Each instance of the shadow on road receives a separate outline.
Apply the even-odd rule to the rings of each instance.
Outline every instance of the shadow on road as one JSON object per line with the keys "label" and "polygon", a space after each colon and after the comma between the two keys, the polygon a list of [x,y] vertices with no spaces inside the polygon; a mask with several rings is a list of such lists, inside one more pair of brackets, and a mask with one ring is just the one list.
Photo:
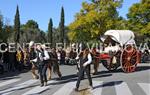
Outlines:
{"label": "shadow on road", "polygon": [[10,79],[21,78],[17,75],[28,72],[30,70],[24,70],[22,71],[17,71],[11,72],[7,72],[1,75],[0,76],[0,80],[9,80]]}
{"label": "shadow on road", "polygon": [[134,71],[136,72],[145,71],[146,70],[150,70],[150,66],[137,66],[136,70]]}
{"label": "shadow on road", "polygon": [[[73,75],[67,75],[62,77],[62,79],[55,83],[52,83],[53,85],[62,84],[74,81],[77,81],[77,77],[78,78],[76,74],[71,74]],[[92,78],[96,78],[107,77],[112,76],[112,74],[99,74],[97,75],[93,75]],[[87,79],[87,77],[85,73],[84,79]],[[57,78],[52,79],[55,80],[57,80]]]}
{"label": "shadow on road", "polygon": [[122,83],[124,81],[112,81],[110,82],[106,82],[102,84],[98,85],[92,88],[95,89],[102,87],[108,87],[118,85]]}
{"label": "shadow on road", "polygon": [[52,85],[63,84],[74,81],[78,80],[77,79],[77,75],[75,74],[70,75],[62,76],[62,79],[60,80],[57,78],[52,79],[54,80],[58,80],[58,82],[52,83]]}
{"label": "shadow on road", "polygon": [[112,76],[112,74],[100,74],[92,76],[92,78],[96,78],[107,77]]}
{"label": "shadow on road", "polygon": [[115,71],[110,71],[106,70],[100,71],[96,74],[98,75],[108,74],[119,73],[123,73],[122,69],[120,68]]}

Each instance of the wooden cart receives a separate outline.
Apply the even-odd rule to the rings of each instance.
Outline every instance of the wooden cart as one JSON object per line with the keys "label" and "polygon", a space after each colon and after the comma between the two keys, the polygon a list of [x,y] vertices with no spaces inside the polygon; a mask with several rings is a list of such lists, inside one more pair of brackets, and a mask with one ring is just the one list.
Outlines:
{"label": "wooden cart", "polygon": [[101,62],[104,66],[105,67],[110,71],[114,71],[117,70],[117,69],[120,65],[123,71],[128,73],[131,72],[135,71],[137,65],[140,61],[140,57],[139,52],[136,48],[136,45],[134,39],[135,37],[133,32],[129,30],[109,30],[105,32],[103,37],[101,37],[102,43],[103,41],[103,46],[104,46],[103,50],[100,55],[100,58]]}

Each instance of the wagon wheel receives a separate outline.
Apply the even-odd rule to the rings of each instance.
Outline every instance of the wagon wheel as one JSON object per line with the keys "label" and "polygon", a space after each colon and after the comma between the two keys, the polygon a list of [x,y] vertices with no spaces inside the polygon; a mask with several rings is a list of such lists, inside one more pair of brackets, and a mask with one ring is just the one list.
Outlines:
{"label": "wagon wheel", "polygon": [[[107,70],[112,71],[116,71],[117,69],[120,65],[120,58],[119,60],[121,52],[122,51],[118,51],[117,53],[113,55],[110,59],[102,60],[101,61],[103,65]],[[112,58],[115,57],[116,58],[116,62],[114,63],[112,63]]]}
{"label": "wagon wheel", "polygon": [[130,73],[130,72],[134,72],[138,62],[138,53],[135,48],[130,45],[129,44],[126,48],[126,49],[123,50],[121,56],[121,60],[120,61],[122,62],[120,62],[122,66],[122,70],[125,72]]}

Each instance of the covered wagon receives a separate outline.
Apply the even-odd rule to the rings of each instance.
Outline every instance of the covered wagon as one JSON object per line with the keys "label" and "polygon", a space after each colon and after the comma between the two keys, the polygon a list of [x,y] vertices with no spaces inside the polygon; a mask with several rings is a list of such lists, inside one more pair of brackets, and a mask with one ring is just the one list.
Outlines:
{"label": "covered wagon", "polygon": [[137,65],[140,61],[140,57],[139,52],[136,48],[136,44],[134,39],[135,37],[133,32],[129,30],[109,30],[105,32],[103,37],[101,37],[101,41],[103,42],[103,50],[100,55],[100,59],[101,61],[104,66],[105,67],[110,71],[118,70],[116,69],[120,66],[121,66],[123,71],[126,72],[131,72],[135,71]]}

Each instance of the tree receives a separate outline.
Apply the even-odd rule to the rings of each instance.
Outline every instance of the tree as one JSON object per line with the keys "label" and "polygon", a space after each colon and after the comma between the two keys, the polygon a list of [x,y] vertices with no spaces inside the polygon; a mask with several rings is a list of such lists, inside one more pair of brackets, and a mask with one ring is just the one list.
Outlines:
{"label": "tree", "polygon": [[6,42],[8,41],[9,37],[11,37],[11,36],[13,32],[13,27],[9,25],[4,25],[3,32],[3,41]]}
{"label": "tree", "polygon": [[38,23],[36,21],[32,20],[28,20],[25,26],[26,28],[33,29],[38,29],[39,27]]}
{"label": "tree", "polygon": [[85,41],[94,40],[96,39],[106,31],[110,29],[117,29],[119,21],[121,21],[117,11],[117,8],[120,8],[122,4],[123,0],[89,0],[92,2],[84,2],[82,3],[82,7],[79,13],[77,13],[75,17],[75,21],[70,24],[69,27],[69,28],[71,32],[68,33],[68,35],[70,39],[74,38],[73,41]]}
{"label": "tree", "polygon": [[142,34],[150,34],[149,30],[150,22],[150,0],[142,0],[138,3],[134,4],[130,7],[129,12],[127,15],[127,16],[129,20],[130,27],[129,28],[134,31],[136,31]]}
{"label": "tree", "polygon": [[13,30],[12,26],[9,25],[9,21],[6,17],[5,21],[5,25],[3,22],[3,16],[0,12],[0,42],[7,42],[8,39]]}
{"label": "tree", "polygon": [[65,31],[64,22],[65,24],[64,12],[64,8],[62,6],[61,11],[61,19],[59,20],[61,20],[59,24],[60,37],[61,44],[62,43],[64,43],[64,39]]}
{"label": "tree", "polygon": [[21,30],[26,30],[29,31],[27,30],[31,31],[29,30],[34,31],[40,30],[39,27],[38,23],[34,20],[30,19],[32,20],[29,20],[25,23],[27,24],[22,24],[21,26]]}
{"label": "tree", "polygon": [[53,43],[60,43],[60,38],[59,40],[60,34],[59,27],[57,28],[53,28]]}
{"label": "tree", "polygon": [[50,18],[48,26],[48,35],[47,33],[48,40],[47,38],[48,42],[50,42],[52,45],[53,43],[53,23],[51,18]]}
{"label": "tree", "polygon": [[2,36],[3,28],[3,17],[0,13],[0,41],[3,40],[2,38],[3,34]]}
{"label": "tree", "polygon": [[21,30],[20,28],[21,32],[20,34],[21,36],[20,40],[21,44],[23,42],[29,43],[27,42],[33,41],[38,43],[42,43],[46,42],[46,37],[45,32],[41,31],[43,30],[40,30],[38,26],[39,26],[37,22],[34,20],[29,20],[25,23],[27,24],[21,25]]}
{"label": "tree", "polygon": [[[34,29],[36,30],[30,29],[21,29],[20,32],[21,30],[20,36],[21,36],[20,40],[20,44],[25,43],[30,43],[28,42],[33,41],[37,43],[45,43],[46,41],[46,37],[45,32],[44,32],[40,30]],[[9,38],[9,42],[11,42],[11,39],[13,38]]]}
{"label": "tree", "polygon": [[150,0],[142,0],[138,3],[136,3],[131,6],[129,10],[129,13],[127,14],[129,26],[129,29],[134,31],[134,32],[142,37],[144,42],[146,41],[150,41],[150,37],[149,39],[150,33],[150,3],[149,5],[150,1]]}
{"label": "tree", "polygon": [[2,32],[3,24],[3,17],[0,13],[0,32]]}
{"label": "tree", "polygon": [[15,17],[14,24],[15,38],[15,42],[18,43],[19,43],[20,35],[20,21],[19,8],[17,4],[17,7]]}

